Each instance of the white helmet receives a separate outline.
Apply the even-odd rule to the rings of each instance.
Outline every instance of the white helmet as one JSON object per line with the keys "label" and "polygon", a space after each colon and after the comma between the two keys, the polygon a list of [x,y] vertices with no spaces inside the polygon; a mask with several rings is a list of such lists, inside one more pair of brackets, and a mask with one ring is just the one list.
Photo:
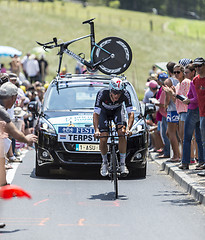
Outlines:
{"label": "white helmet", "polygon": [[109,87],[110,91],[119,92],[119,93],[122,92],[123,88],[124,90],[124,84],[122,80],[120,78],[114,77],[114,78],[110,80]]}

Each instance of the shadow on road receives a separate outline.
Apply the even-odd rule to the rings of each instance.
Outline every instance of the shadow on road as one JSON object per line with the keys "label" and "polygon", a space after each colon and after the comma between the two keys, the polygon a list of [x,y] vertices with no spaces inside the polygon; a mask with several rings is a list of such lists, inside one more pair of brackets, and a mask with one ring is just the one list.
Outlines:
{"label": "shadow on road", "polygon": [[6,231],[1,230],[0,233],[0,234],[4,235],[2,234],[10,234],[18,232],[28,230],[26,229],[17,229],[13,230],[9,230],[11,231],[5,230]]}
{"label": "shadow on road", "polygon": [[[114,196],[115,196],[115,193],[114,192],[111,192],[102,194],[94,195],[90,195],[92,196],[88,199],[91,200],[96,200],[109,201],[116,200]],[[124,195],[119,195],[117,200],[128,200],[128,197]]]}

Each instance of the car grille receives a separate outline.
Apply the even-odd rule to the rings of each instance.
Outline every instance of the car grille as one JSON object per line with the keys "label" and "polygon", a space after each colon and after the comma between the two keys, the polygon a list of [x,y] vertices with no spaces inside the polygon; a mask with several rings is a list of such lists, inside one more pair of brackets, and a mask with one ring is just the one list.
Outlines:
{"label": "car grille", "polygon": [[66,163],[72,164],[100,164],[101,162],[101,156],[100,154],[96,154],[76,153],[72,153],[57,151],[56,153],[60,160]]}

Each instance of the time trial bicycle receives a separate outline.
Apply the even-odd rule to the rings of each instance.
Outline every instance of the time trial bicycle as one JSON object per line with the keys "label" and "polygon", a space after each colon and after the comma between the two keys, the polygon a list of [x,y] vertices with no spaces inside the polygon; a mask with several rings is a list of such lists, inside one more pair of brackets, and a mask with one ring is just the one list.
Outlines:
{"label": "time trial bicycle", "polygon": [[[119,190],[118,192],[119,186],[118,181],[120,176],[121,176],[120,168],[119,153],[118,146],[118,142],[117,140],[121,137],[127,137],[127,135],[118,135],[117,132],[116,128],[113,127],[112,120],[109,119],[108,122],[109,129],[108,132],[108,136],[102,136],[98,138],[109,138],[109,143],[108,157],[109,155],[108,162],[108,175],[113,183],[114,183],[114,196],[117,200],[119,195],[118,196]],[[123,177],[125,177],[124,175]],[[123,126],[122,127],[123,129]]]}
{"label": "time trial bicycle", "polygon": [[[44,43],[36,42],[41,46],[45,49],[43,50],[59,47],[59,53],[58,51],[59,59],[59,64],[57,73],[60,74],[60,72],[63,55],[65,53],[75,59],[79,62],[86,66],[89,72],[94,72],[98,70],[105,74],[109,75],[113,74],[117,75],[122,73],[130,66],[132,59],[132,52],[130,47],[127,42],[120,38],[116,37],[108,37],[103,39],[98,43],[95,42],[94,19],[96,18],[93,18],[83,22],[82,24],[90,24],[90,34],[65,42],[58,43],[56,36],[51,42]],[[86,38],[90,38],[91,47],[90,52],[90,61],[85,60],[85,54],[81,53],[77,54],[68,49],[69,45],[80,40]]]}

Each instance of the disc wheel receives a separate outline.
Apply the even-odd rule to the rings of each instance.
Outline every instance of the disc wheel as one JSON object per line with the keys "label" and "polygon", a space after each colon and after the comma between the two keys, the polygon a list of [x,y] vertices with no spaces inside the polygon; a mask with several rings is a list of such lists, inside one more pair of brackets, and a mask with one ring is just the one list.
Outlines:
{"label": "disc wheel", "polygon": [[116,37],[108,37],[101,40],[94,49],[93,52],[92,56],[94,64],[99,62],[104,59],[109,58],[107,57],[112,56],[108,60],[104,62],[97,67],[101,72],[108,75],[112,74],[116,74],[117,75],[122,73],[127,70],[127,69],[130,65],[132,60],[132,52],[130,47],[127,42],[126,43],[123,39]]}

